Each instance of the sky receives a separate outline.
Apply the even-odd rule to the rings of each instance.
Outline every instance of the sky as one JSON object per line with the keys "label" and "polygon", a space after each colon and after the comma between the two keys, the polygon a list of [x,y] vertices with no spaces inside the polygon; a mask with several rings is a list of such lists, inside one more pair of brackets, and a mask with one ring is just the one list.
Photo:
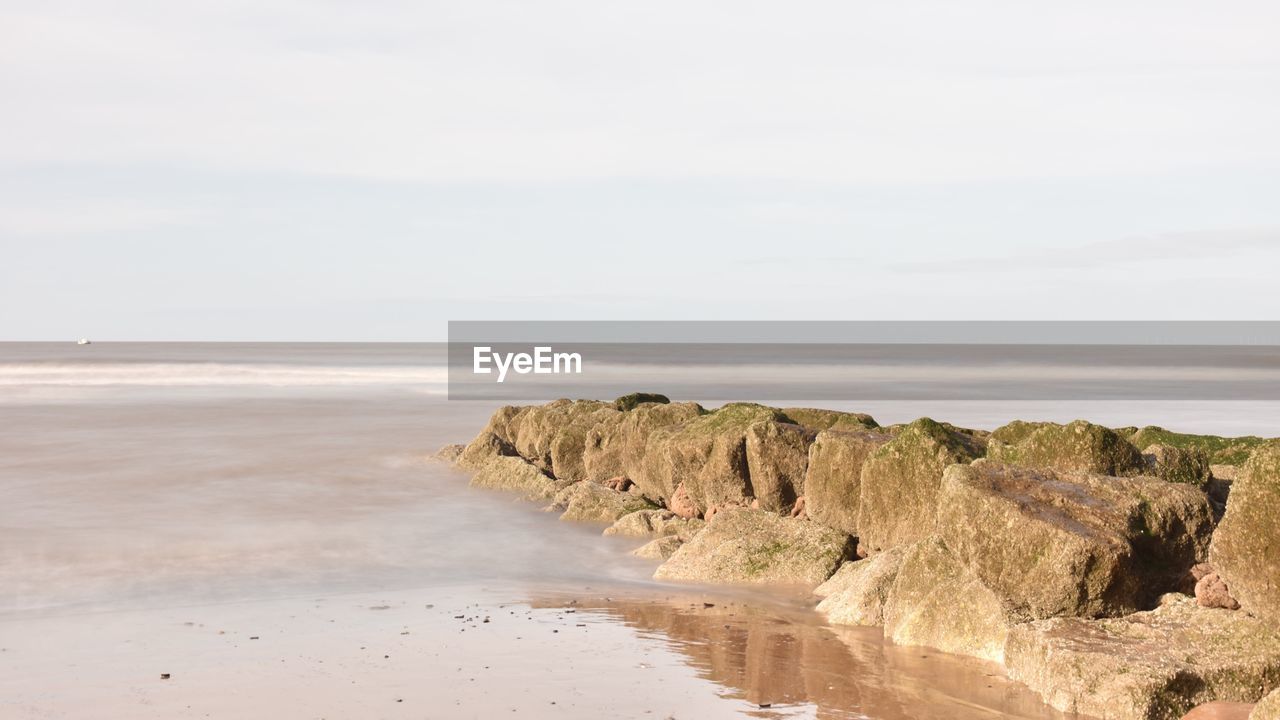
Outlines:
{"label": "sky", "polygon": [[1094,1],[676,2],[217,0],[0,3],[0,340],[437,340],[450,320],[505,319],[1280,319],[1280,5],[1273,2]]}

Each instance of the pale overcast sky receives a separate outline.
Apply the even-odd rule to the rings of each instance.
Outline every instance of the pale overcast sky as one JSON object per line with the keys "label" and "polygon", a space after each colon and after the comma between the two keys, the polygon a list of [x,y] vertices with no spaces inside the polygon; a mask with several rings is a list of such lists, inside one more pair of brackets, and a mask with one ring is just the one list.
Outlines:
{"label": "pale overcast sky", "polygon": [[1270,1],[884,2],[667,2],[218,0],[0,1],[0,339],[439,339],[447,319],[1153,319],[1280,319],[1280,4]]}

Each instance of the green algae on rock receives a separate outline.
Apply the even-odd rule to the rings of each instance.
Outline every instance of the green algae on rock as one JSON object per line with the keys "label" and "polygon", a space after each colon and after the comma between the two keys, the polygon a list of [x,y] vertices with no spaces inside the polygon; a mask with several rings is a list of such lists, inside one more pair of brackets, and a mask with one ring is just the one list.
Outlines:
{"label": "green algae on rock", "polygon": [[807,521],[781,517],[764,511],[741,508],[728,508],[717,513],[706,526],[656,570],[656,579],[710,582],[800,585],[815,586],[826,580],[853,552],[852,537]]}
{"label": "green algae on rock", "polygon": [[1160,608],[1113,619],[1054,618],[1015,626],[1010,630],[1004,658],[1010,676],[1040,693],[1047,703],[1059,710],[1120,720],[1177,720],[1194,706],[1213,700],[1252,702],[1280,683],[1280,627],[1239,612],[1198,607],[1192,598],[1172,594]]}
{"label": "green algae on rock", "polygon": [[1211,468],[1208,457],[1203,450],[1193,447],[1180,447],[1158,443],[1147,446],[1142,453],[1149,473],[1167,481],[1194,485],[1203,487],[1212,479]]}
{"label": "green algae on rock", "polygon": [[1129,476],[1141,474],[1145,469],[1145,463],[1140,452],[1125,438],[1111,429],[1082,420],[1077,420],[1066,425],[1015,421],[994,431],[986,454],[990,459],[1027,468],[1091,473],[1112,476]]}
{"label": "green algae on rock", "polygon": [[643,404],[653,403],[660,404],[666,404],[670,403],[670,399],[665,395],[654,393],[637,392],[622,396],[614,400],[613,407],[617,410],[625,412],[632,410]]}
{"label": "green algae on rock", "polygon": [[804,484],[805,510],[812,520],[856,536],[858,532],[858,514],[860,503],[862,469],[866,460],[873,452],[892,439],[890,434],[873,430],[845,431],[841,430],[827,430],[818,434],[809,450],[808,468]]}
{"label": "green algae on rock", "polygon": [[1210,563],[1230,588],[1231,594],[1245,611],[1280,625],[1280,440],[1270,442],[1255,449],[1232,487],[1227,503],[1226,512],[1214,535],[1210,555]]}
{"label": "green algae on rock", "polygon": [[812,408],[803,408],[794,407],[781,409],[782,414],[791,422],[815,431],[830,430],[848,430],[871,429],[879,427],[873,417],[868,414]]}
{"label": "green algae on rock", "polygon": [[1248,458],[1253,449],[1267,442],[1264,438],[1255,436],[1225,437],[1173,432],[1157,426],[1148,426],[1136,431],[1129,439],[1136,447],[1146,447],[1153,444],[1161,444],[1179,448],[1200,450],[1207,456],[1211,464],[1230,465],[1242,465]]}
{"label": "green algae on rock", "polygon": [[869,551],[878,551],[919,540],[933,533],[938,493],[944,468],[956,463],[967,463],[982,455],[984,445],[972,436],[952,430],[929,418],[922,418],[907,426],[892,439],[873,451],[862,466],[857,526],[861,546]]}

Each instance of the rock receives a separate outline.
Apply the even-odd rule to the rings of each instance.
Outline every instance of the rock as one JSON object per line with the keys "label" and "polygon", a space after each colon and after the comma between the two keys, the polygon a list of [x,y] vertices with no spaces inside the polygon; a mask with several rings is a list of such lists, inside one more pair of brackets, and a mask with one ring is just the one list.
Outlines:
{"label": "rock", "polygon": [[722,510],[655,572],[654,578],[669,580],[771,584],[793,584],[815,586],[827,579],[853,551],[853,539],[842,533],[810,522],[781,517],[765,511],[740,508],[728,508]]}
{"label": "rock", "polygon": [[1213,700],[1252,702],[1280,681],[1280,630],[1276,625],[1236,612],[1198,607],[1193,598],[1171,594],[1159,608],[1116,619],[1057,618],[1013,626],[1006,643],[1005,662],[1009,675],[1040,693],[1047,703],[1059,710],[1118,720],[1175,720],[1196,705]]}
{"label": "rock", "polygon": [[1211,464],[1234,465],[1242,465],[1248,458],[1253,449],[1268,441],[1256,436],[1232,437],[1224,437],[1173,432],[1157,426],[1147,426],[1136,432],[1131,438],[1131,442],[1138,447],[1147,447],[1152,444],[1162,444],[1190,450],[1195,449],[1204,453]]}
{"label": "rock", "polygon": [[467,469],[479,469],[488,463],[491,459],[499,457],[516,457],[517,454],[513,446],[508,443],[495,433],[488,430],[484,430],[463,449],[455,461],[458,466]]}
{"label": "rock", "polygon": [[598,484],[584,481],[572,484],[562,490],[555,497],[549,509],[563,509],[562,520],[612,523],[626,515],[642,510],[653,509],[653,505],[640,496],[615,491]]}
{"label": "rock", "polygon": [[549,499],[555,497],[561,486],[535,466],[521,458],[509,456],[493,456],[478,466],[470,481],[471,486],[518,492],[530,499]]}
{"label": "rock", "polygon": [[[513,444],[519,455],[560,479],[577,481],[583,479],[585,472],[581,465],[586,433],[605,414],[617,412],[611,405],[597,401],[560,399],[544,405],[529,407],[510,422],[515,435]],[[556,471],[557,460],[561,467]]]}
{"label": "rock", "polygon": [[658,501],[669,500],[675,488],[668,488],[665,483],[671,478],[662,472],[665,468],[659,466],[654,474],[646,472],[646,452],[650,436],[657,430],[676,426],[705,414],[705,410],[696,403],[643,404],[631,411],[624,413],[622,423],[613,431],[619,439],[624,475],[631,479],[648,498]]}
{"label": "rock", "polygon": [[[593,407],[579,405],[564,414],[564,423],[553,435],[550,442],[551,473],[558,479],[576,481],[592,479],[587,471],[585,463],[585,452],[588,434],[600,425],[618,425],[622,414],[610,407]],[[620,464],[610,468],[599,467],[592,468],[606,478],[622,474]]]}
{"label": "rock", "polygon": [[1191,484],[1202,487],[1211,479],[1211,473],[1208,458],[1202,450],[1195,448],[1183,448],[1162,444],[1153,444],[1143,449],[1143,457],[1148,473],[1167,481]]}
{"label": "rock", "polygon": [[681,483],[675,490],[668,503],[668,508],[677,515],[683,518],[690,519],[697,518],[699,514],[697,509],[690,499],[683,483]]}
{"label": "rock", "polygon": [[677,425],[655,429],[649,436],[640,475],[629,474],[648,497],[670,498],[679,483],[683,482],[691,503],[702,512],[711,506],[734,505],[749,505],[752,498],[746,447],[747,430],[755,423],[786,420],[776,409],[749,403],[731,403],[709,414],[699,416]]}
{"label": "rock", "polygon": [[814,521],[856,536],[858,532],[858,512],[860,501],[862,467],[868,456],[891,439],[891,434],[868,430],[850,431],[827,430],[818,434],[810,447],[807,473],[804,484],[805,510]]}
{"label": "rock", "polygon": [[1207,608],[1219,608],[1229,610],[1238,610],[1241,606],[1230,594],[1229,588],[1216,572],[1211,572],[1198,579],[1194,589],[1194,595],[1199,606]]}
{"label": "rock", "polygon": [[670,510],[660,509],[645,509],[622,516],[612,525],[604,530],[603,534],[607,536],[650,537],[675,536],[687,540],[699,531],[705,524],[700,520],[682,518]]}
{"label": "rock", "polygon": [[432,457],[443,462],[452,463],[456,462],[466,448],[465,445],[455,443],[446,445],[440,448]]}
{"label": "rock", "polygon": [[809,518],[806,508],[806,500],[805,496],[801,496],[796,499],[794,506],[789,514],[793,518],[809,519]]}
{"label": "rock", "polygon": [[1012,615],[1025,620],[1063,615],[1092,617],[1123,614],[1151,605],[1159,595],[1176,588],[1191,566],[1205,559],[1213,526],[1212,511],[1204,494],[1193,487],[1145,477],[1123,478],[1033,470],[982,460],[969,465],[953,465],[946,470],[938,503],[937,530],[947,548],[997,596]]}
{"label": "rock", "polygon": [[669,397],[661,394],[639,392],[625,395],[615,399],[613,406],[616,410],[624,412],[632,410],[643,404],[649,403],[664,404],[670,403]]}
{"label": "rock", "polygon": [[1253,709],[1251,713],[1248,717],[1248,720],[1280,720],[1280,687],[1278,687],[1259,702]]}
{"label": "rock", "polygon": [[873,552],[912,542],[933,533],[938,491],[944,469],[952,464],[969,462],[982,454],[981,444],[970,436],[951,430],[927,417],[912,423],[868,456],[861,473],[857,528],[862,546]]}
{"label": "rock", "polygon": [[833,624],[877,626],[884,624],[883,610],[907,550],[911,546],[901,546],[885,551],[867,559],[844,563],[833,577],[814,590],[814,594],[825,598],[817,605],[817,610],[825,615],[828,621]]}
{"label": "rock", "polygon": [[747,428],[745,447],[751,494],[758,503],[759,508],[775,512],[791,512],[799,495],[803,495],[810,447],[814,439],[814,432],[795,424],[768,421],[754,424]]}
{"label": "rock", "polygon": [[1210,474],[1215,480],[1233,481],[1238,477],[1239,471],[1239,466],[1226,464],[1210,464]]}
{"label": "rock", "polygon": [[1109,428],[1078,420],[1069,424],[1013,422],[996,430],[991,436],[987,457],[996,461],[1036,469],[1082,472],[1112,476],[1131,476],[1141,474],[1147,466],[1137,448],[1122,436]]}
{"label": "rock", "polygon": [[1006,637],[1015,620],[998,597],[942,544],[941,539],[935,536],[918,542],[904,549],[902,559],[882,611],[885,636],[900,645],[921,645],[998,662],[1002,661]]}
{"label": "rock", "polygon": [[583,469],[583,479],[597,481],[627,476],[624,454],[627,439],[621,428],[629,414],[616,412],[600,417],[587,431],[583,441],[582,465]]}
{"label": "rock", "polygon": [[785,408],[781,411],[789,421],[814,431],[833,430],[854,430],[873,429],[879,427],[875,420],[868,414],[809,408]]}
{"label": "rock", "polygon": [[1243,609],[1247,612],[1280,625],[1280,440],[1257,447],[1241,470],[1240,477],[1233,483],[1223,518],[1213,537],[1210,561]]}
{"label": "rock", "polygon": [[662,536],[654,539],[642,546],[632,551],[631,554],[637,557],[664,561],[670,558],[686,542],[680,538],[675,536]]}

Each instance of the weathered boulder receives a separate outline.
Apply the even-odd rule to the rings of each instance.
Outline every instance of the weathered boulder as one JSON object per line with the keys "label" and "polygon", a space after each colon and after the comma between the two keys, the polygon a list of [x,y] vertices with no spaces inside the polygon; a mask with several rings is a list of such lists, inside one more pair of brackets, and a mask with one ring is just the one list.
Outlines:
{"label": "weathered boulder", "polygon": [[1157,426],[1147,426],[1134,433],[1129,440],[1137,447],[1144,448],[1154,444],[1162,444],[1189,450],[1199,450],[1207,456],[1211,464],[1234,465],[1242,465],[1248,458],[1253,449],[1268,441],[1257,436],[1227,437],[1172,432]]}
{"label": "weathered boulder", "polygon": [[1158,609],[1113,619],[1054,618],[1011,627],[1005,649],[1005,663],[1010,677],[1028,685],[1057,710],[1118,720],[1176,720],[1193,707],[1212,700],[1254,702],[1268,689],[1280,685],[1280,626],[1237,612],[1203,608],[1184,595],[1169,595]]}
{"label": "weathered boulder", "polygon": [[624,515],[602,532],[605,536],[651,537],[674,536],[687,540],[699,531],[704,525],[703,521],[695,519],[686,519],[667,509],[647,509]]}
{"label": "weathered boulder", "polygon": [[933,531],[938,493],[944,469],[952,464],[969,462],[982,455],[982,444],[971,436],[953,431],[926,417],[912,423],[869,455],[862,467],[857,526],[860,545],[870,553],[928,537]]}
{"label": "weathered boulder", "polygon": [[648,497],[669,498],[682,481],[691,502],[701,514],[711,507],[749,505],[752,498],[746,447],[747,430],[756,423],[785,421],[785,417],[776,409],[749,403],[732,403],[710,413],[693,418],[677,425],[658,428],[649,435],[640,474],[631,477]]}
{"label": "weathered boulder", "polygon": [[1015,421],[994,431],[987,449],[987,457],[993,460],[1029,468],[1092,473],[1111,476],[1129,476],[1141,474],[1146,466],[1141,454],[1127,439],[1109,428],[1078,420],[1066,425]]}
{"label": "weathered boulder", "polygon": [[548,476],[539,468],[519,457],[507,456],[494,456],[473,468],[475,472],[470,481],[471,486],[517,492],[529,499],[549,499],[554,497],[563,486]]}
{"label": "weathered boulder", "polygon": [[434,459],[449,463],[455,463],[464,451],[466,447],[465,445],[456,443],[443,446],[432,456]]}
{"label": "weathered boulder", "polygon": [[858,513],[860,501],[862,467],[867,458],[877,449],[892,439],[892,435],[874,430],[859,430],[851,431],[827,430],[818,434],[810,447],[807,472],[804,484],[805,511],[812,520],[855,536],[858,534]]}
{"label": "weathered boulder", "polygon": [[1213,526],[1212,511],[1204,494],[1195,488],[1146,477],[1124,478],[1028,469],[982,460],[969,465],[953,465],[945,471],[938,507],[937,532],[954,555],[993,591],[1016,618],[1035,619],[1063,615],[1092,617],[1123,614],[1148,606],[1160,595],[1176,588],[1191,567],[1205,558]]}
{"label": "weathered boulder", "polygon": [[549,509],[558,510],[563,508],[562,520],[612,523],[624,516],[642,510],[655,508],[650,502],[636,494],[615,491],[596,483],[583,481],[572,484],[557,493]]}
{"label": "weathered boulder", "polygon": [[649,403],[666,404],[670,403],[669,397],[661,394],[638,392],[622,396],[616,399],[613,404],[615,409],[624,412],[632,410],[643,404]]}
{"label": "weathered boulder", "polygon": [[777,512],[790,512],[798,498],[803,495],[810,447],[814,439],[813,431],[795,424],[768,421],[752,424],[746,431],[746,455],[751,494],[761,509]]}
{"label": "weathered boulder", "polygon": [[657,570],[654,577],[659,579],[710,582],[789,584],[815,586],[828,578],[854,551],[852,538],[840,532],[805,521],[782,517],[765,511],[740,508],[728,508],[717,513],[711,521]]}
{"label": "weathered boulder", "polygon": [[644,558],[664,561],[670,558],[686,542],[677,536],[663,536],[654,539],[631,552],[633,556]]}
{"label": "weathered boulder", "polygon": [[1280,625],[1280,440],[1256,448],[1241,470],[1240,477],[1233,484],[1227,503],[1226,512],[1214,535],[1210,556],[1210,562],[1230,589],[1231,594],[1245,611]]}
{"label": "weathered boulder", "polygon": [[1280,686],[1264,698],[1254,707],[1247,720],[1280,720]]}
{"label": "weathered boulder", "polygon": [[688,494],[682,482],[676,489],[668,501],[667,506],[673,513],[680,517],[688,519],[694,519],[698,518],[700,514],[697,508],[693,503]]}
{"label": "weathered boulder", "polygon": [[1193,593],[1199,606],[1209,608],[1219,608],[1229,610],[1236,610],[1240,608],[1239,603],[1231,596],[1229,588],[1216,572],[1208,572],[1196,582]]}
{"label": "weathered boulder", "polygon": [[627,471],[624,459],[624,451],[628,438],[621,428],[629,414],[621,412],[615,412],[598,418],[587,432],[583,441],[582,465],[583,469],[583,479],[597,481],[618,477],[627,477]]}
{"label": "weathered boulder", "polygon": [[1183,448],[1162,444],[1153,444],[1143,449],[1143,457],[1149,474],[1171,482],[1185,483],[1203,487],[1212,477],[1207,455],[1199,448]]}
{"label": "weathered boulder", "polygon": [[552,474],[559,479],[573,481],[608,478],[622,474],[622,466],[602,467],[598,465],[592,469],[601,475],[590,477],[585,466],[585,453],[588,434],[599,425],[618,425],[622,414],[611,407],[594,407],[578,405],[561,416],[564,421],[553,435],[549,445]]}
{"label": "weathered boulder", "polygon": [[832,577],[815,589],[814,594],[825,598],[817,605],[817,610],[825,615],[830,623],[837,624],[879,626],[884,624],[883,611],[907,550],[910,546],[900,546],[862,560],[844,563]]}
{"label": "weathered boulder", "polygon": [[576,480],[584,479],[581,465],[586,433],[604,414],[618,412],[609,404],[592,400],[576,400],[561,399],[543,405],[530,407],[513,417],[509,423],[510,431],[514,431],[513,444],[519,455],[561,479]]}
{"label": "weathered boulder", "polygon": [[508,443],[495,433],[489,430],[482,430],[480,434],[465,446],[455,461],[458,466],[467,469],[478,469],[485,465],[492,459],[498,457],[516,457],[517,453],[512,445]]}
{"label": "weathered boulder", "polygon": [[705,414],[705,410],[698,403],[643,404],[623,414],[622,422],[611,430],[614,440],[605,439],[605,443],[613,442],[620,444],[623,474],[634,482],[647,497],[657,501],[667,501],[675,488],[668,490],[665,485],[667,476],[661,472],[651,475],[645,471],[646,450],[650,436],[657,430],[676,426]]}
{"label": "weathered boulder", "polygon": [[902,645],[922,645],[953,653],[973,656],[998,662],[1003,659],[1003,649],[1009,629],[1016,621],[999,597],[994,593],[944,546],[941,538],[934,535],[906,548],[882,610],[885,635],[895,643]]}
{"label": "weathered boulder", "polygon": [[811,408],[783,408],[782,413],[787,417],[789,421],[814,431],[833,430],[852,430],[873,429],[879,427],[873,417],[867,414]]}

